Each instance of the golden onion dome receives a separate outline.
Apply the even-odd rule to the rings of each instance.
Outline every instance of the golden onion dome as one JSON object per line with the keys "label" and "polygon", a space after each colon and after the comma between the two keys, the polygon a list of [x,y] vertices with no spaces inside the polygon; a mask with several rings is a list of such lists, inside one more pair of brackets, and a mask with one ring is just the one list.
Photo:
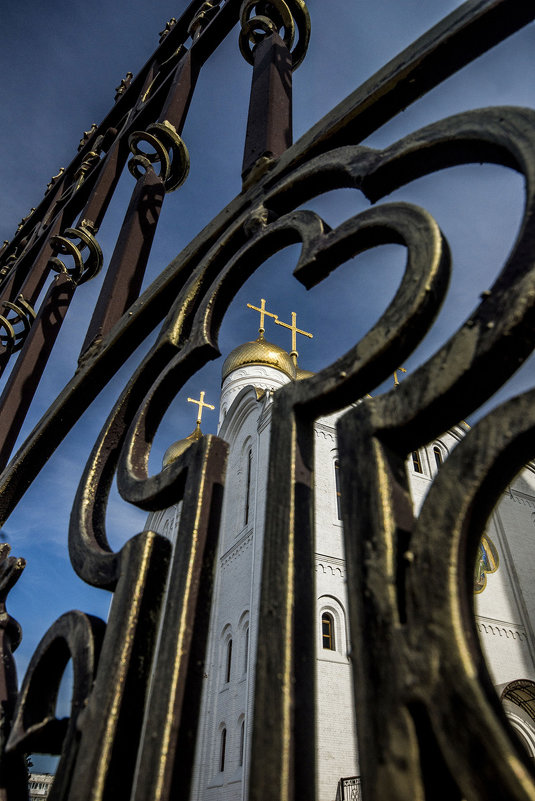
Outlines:
{"label": "golden onion dome", "polygon": [[273,367],[283,372],[291,379],[295,378],[295,368],[291,357],[284,349],[265,340],[261,334],[257,340],[240,345],[231,352],[224,362],[222,370],[222,382],[233,371],[245,366],[258,365]]}
{"label": "golden onion dome", "polygon": [[296,380],[300,380],[308,378],[314,376],[315,374],[314,372],[304,369],[303,369],[298,366],[297,365],[296,376]]}
{"label": "golden onion dome", "polygon": [[166,468],[180,457],[191,444],[202,437],[202,433],[199,426],[192,433],[192,434],[185,438],[177,441],[170,446],[165,452],[162,461],[162,468]]}

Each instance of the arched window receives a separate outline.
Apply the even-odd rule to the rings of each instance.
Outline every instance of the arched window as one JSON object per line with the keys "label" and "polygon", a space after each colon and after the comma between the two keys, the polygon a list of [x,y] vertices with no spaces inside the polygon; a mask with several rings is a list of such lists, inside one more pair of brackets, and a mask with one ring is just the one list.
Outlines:
{"label": "arched window", "polygon": [[437,469],[439,469],[441,466],[443,462],[443,457],[441,449],[437,446],[435,445],[433,448],[433,452]]}
{"label": "arched window", "polygon": [[226,683],[230,682],[232,659],[232,639],[229,639],[227,645],[226,660],[225,681]]}
{"label": "arched window", "polygon": [[243,673],[246,673],[248,665],[249,638],[249,626],[246,627],[244,634],[244,654],[243,669]]}
{"label": "arched window", "polygon": [[226,743],[227,731],[224,727],[221,732],[220,749],[220,762],[219,769],[220,767],[220,772],[224,772],[225,765],[225,761]]}
{"label": "arched window", "polygon": [[328,613],[324,612],[322,615],[322,649],[335,650],[334,624],[333,617]]}
{"label": "arched window", "polygon": [[342,519],[341,508],[341,496],[340,481],[339,462],[337,459],[334,463],[335,487],[336,498],[337,512],[337,516],[340,521]]}
{"label": "arched window", "polygon": [[244,756],[245,732],[245,720],[241,722],[240,732],[240,736],[239,759],[239,767],[243,766]]}
{"label": "arched window", "polygon": [[246,494],[245,498],[244,519],[244,525],[248,524],[250,516],[250,505],[251,489],[252,467],[252,450],[253,449],[249,448],[247,457],[246,478]]}
{"label": "arched window", "polygon": [[527,679],[521,679],[509,682],[502,692],[501,697],[502,703],[506,700],[517,706],[526,713],[533,722],[535,722],[535,683]]}
{"label": "arched window", "polygon": [[422,474],[423,472],[421,460],[419,451],[412,451],[412,461],[414,472]]}

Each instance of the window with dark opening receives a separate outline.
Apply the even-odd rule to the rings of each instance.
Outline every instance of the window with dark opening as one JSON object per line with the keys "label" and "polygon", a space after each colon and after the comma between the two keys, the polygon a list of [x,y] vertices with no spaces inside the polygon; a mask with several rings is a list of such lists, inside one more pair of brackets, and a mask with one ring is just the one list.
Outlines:
{"label": "window with dark opening", "polygon": [[244,520],[244,525],[248,525],[250,514],[250,502],[251,488],[252,466],[252,451],[253,450],[249,449],[247,459],[246,484],[246,495],[245,499]]}
{"label": "window with dark opening", "polygon": [[243,720],[241,724],[240,733],[240,739],[239,762],[239,767],[243,766],[244,752],[245,728],[245,721]]}
{"label": "window with dark opening", "polygon": [[225,760],[226,742],[226,738],[227,732],[226,728],[223,728],[221,734],[220,760],[220,772],[223,772],[225,767]]}
{"label": "window with dark opening", "polygon": [[443,460],[442,452],[440,448],[438,446],[434,446],[433,451],[435,459],[437,469],[439,469],[442,464]]}
{"label": "window with dark opening", "polygon": [[419,451],[416,451],[412,452],[412,458],[413,468],[415,472],[419,473],[423,473],[423,472],[420,455]]}
{"label": "window with dark opening", "polygon": [[244,674],[247,670],[248,662],[249,638],[249,627],[247,627],[245,631],[244,654],[244,661],[243,670]]}
{"label": "window with dark opening", "polygon": [[322,645],[324,649],[335,650],[334,630],[333,619],[331,615],[327,613],[322,613]]}
{"label": "window with dark opening", "polygon": [[225,681],[227,684],[230,680],[231,671],[232,657],[232,639],[229,639],[227,646],[226,670],[225,673]]}
{"label": "window with dark opening", "polygon": [[337,459],[334,464],[335,476],[335,488],[336,496],[337,512],[337,516],[339,520],[342,518],[341,509],[341,496],[340,481],[339,466],[339,462]]}

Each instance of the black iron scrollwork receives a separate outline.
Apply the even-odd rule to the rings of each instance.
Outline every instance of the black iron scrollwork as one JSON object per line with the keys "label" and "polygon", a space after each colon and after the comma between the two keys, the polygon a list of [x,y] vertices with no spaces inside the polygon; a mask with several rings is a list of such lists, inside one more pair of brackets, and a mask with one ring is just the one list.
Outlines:
{"label": "black iron scrollwork", "polygon": [[[77,611],[71,611],[59,618],[45,634],[33,655],[19,693],[10,735],[6,748],[7,754],[35,752],[63,755],[56,771],[54,793],[56,797],[65,797],[77,755],[79,738],[78,729],[81,715],[86,714],[87,703],[93,686],[105,629],[104,621]],[[55,712],[61,680],[69,659],[73,665],[73,687],[69,717],[65,719],[56,719]]]}
{"label": "black iron scrollwork", "polygon": [[9,615],[6,608],[7,596],[20,577],[26,565],[25,559],[10,556],[10,545],[2,542],[0,548],[0,745],[0,794],[7,798],[24,797],[26,789],[26,765],[23,756],[6,754],[5,747],[10,733],[17,695],[17,681],[15,664],[13,653],[19,645],[22,637],[21,627],[16,620]]}
{"label": "black iron scrollwork", "polygon": [[[274,395],[250,782],[250,797],[258,801],[314,798],[312,575],[312,423],[319,415],[345,410],[338,429],[356,697],[364,792],[369,800],[425,798],[487,800],[490,793],[516,801],[535,801],[535,785],[526,760],[509,736],[482,659],[470,612],[473,554],[492,503],[504,484],[535,451],[534,393],[518,398],[482,420],[444,464],[416,520],[403,466],[408,453],[448,429],[485,401],[532,351],[535,320],[534,194],[535,178],[535,112],[521,109],[488,109],[462,114],[424,128],[381,152],[357,146],[364,136],[433,84],[495,41],[497,18],[511,31],[535,14],[527,4],[479,1],[455,14],[447,34],[429,33],[409,55],[402,55],[295,145],[285,139],[269,158],[269,172],[257,169],[253,147],[244,191],[182,252],[122,318],[100,324],[97,356],[92,352],[0,479],[0,510],[7,515],[67,431],[142,337],[167,315],[159,337],[118,400],[89,458],[74,503],[69,536],[71,562],[83,581],[114,593],[108,626],[72,612],[53,625],[35,654],[21,692],[10,740],[11,755],[42,744],[46,731],[55,750],[67,743],[55,793],[78,787],[95,801],[123,794],[137,801],[188,794],[203,661],[226,448],[216,437],[202,437],[160,474],[148,476],[150,446],[172,397],[205,362],[217,355],[217,332],[233,294],[268,257],[290,244],[302,244],[295,275],[307,287],[315,286],[346,260],[376,245],[394,242],[407,248],[406,271],[392,303],[364,338],[317,375],[287,385]],[[361,400],[413,351],[430,327],[448,288],[449,250],[438,226],[428,212],[408,204],[389,202],[350,218],[333,230],[316,214],[298,207],[329,189],[354,188],[375,201],[423,174],[470,161],[488,161],[518,170],[526,179],[526,208],[518,238],[499,277],[463,326],[423,365],[386,396]],[[136,112],[145,113],[168,78],[171,85],[158,121],[130,134],[131,174],[177,189],[187,176],[188,155],[180,134],[199,68],[194,56],[208,39],[199,35],[216,12],[231,28],[238,16],[238,3],[199,3],[185,22],[170,21],[162,33],[164,55],[148,69]],[[246,0],[241,7],[240,50],[260,74],[262,48],[285,52],[284,81],[301,61],[308,42],[308,14],[302,0]],[[182,502],[177,549],[152,531],[137,533],[116,553],[108,543],[105,522],[106,503],[115,472],[122,497],[143,509],[154,510]],[[103,258],[93,231],[82,223],[51,239],[55,252],[50,265],[80,283],[97,273]],[[75,666],[75,690],[70,721],[56,722],[53,712],[61,671],[71,656]],[[436,548],[446,553],[450,570],[441,587],[428,588]],[[164,39],[187,33],[195,40],[187,53]],[[81,189],[90,162],[68,173]],[[453,45],[471,36],[477,42],[465,57]],[[71,255],[75,265],[70,271],[57,254]],[[139,209],[134,195],[130,223]],[[441,77],[428,78],[433,63]],[[133,262],[127,251],[116,261]]]}

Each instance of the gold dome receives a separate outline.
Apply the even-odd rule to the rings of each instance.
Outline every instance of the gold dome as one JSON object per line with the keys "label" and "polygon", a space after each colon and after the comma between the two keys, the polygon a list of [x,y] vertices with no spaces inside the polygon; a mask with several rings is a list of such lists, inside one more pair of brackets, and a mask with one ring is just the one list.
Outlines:
{"label": "gold dome", "polygon": [[267,342],[261,334],[257,340],[245,343],[234,349],[225,360],[222,370],[222,382],[232,372],[241,367],[253,365],[269,366],[280,370],[287,375],[290,379],[295,379],[295,368],[291,357],[285,350],[274,344]]}
{"label": "gold dome", "polygon": [[296,376],[296,380],[300,380],[308,378],[314,376],[315,374],[314,372],[304,369],[303,369],[298,366],[297,365]]}
{"label": "gold dome", "polygon": [[165,451],[162,461],[162,468],[166,468],[180,457],[191,444],[202,437],[202,433],[199,426],[189,436],[174,443]]}

